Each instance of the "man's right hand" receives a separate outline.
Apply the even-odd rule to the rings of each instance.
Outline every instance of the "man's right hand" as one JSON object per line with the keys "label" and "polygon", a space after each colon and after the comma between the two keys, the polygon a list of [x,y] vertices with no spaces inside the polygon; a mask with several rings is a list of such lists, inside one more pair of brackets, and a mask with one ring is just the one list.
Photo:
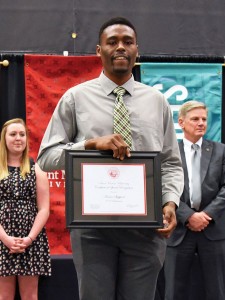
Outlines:
{"label": "man's right hand", "polygon": [[126,156],[129,157],[131,156],[130,151],[127,144],[124,141],[121,135],[119,134],[113,134],[107,136],[99,137],[88,140],[85,143],[85,149],[88,150],[112,150],[113,152],[113,157],[118,159],[123,160]]}
{"label": "man's right hand", "polygon": [[186,225],[190,230],[195,231],[201,231],[205,229],[208,225],[209,223],[212,219],[211,217],[207,215],[204,211],[200,211],[202,212],[196,212],[192,215],[190,216],[188,220],[188,224]]}

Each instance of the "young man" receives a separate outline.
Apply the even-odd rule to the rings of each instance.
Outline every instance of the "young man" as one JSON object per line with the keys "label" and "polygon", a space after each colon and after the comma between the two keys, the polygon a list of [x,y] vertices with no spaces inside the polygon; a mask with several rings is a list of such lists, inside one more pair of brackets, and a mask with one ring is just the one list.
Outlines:
{"label": "young man", "polygon": [[[223,300],[225,296],[225,228],[224,224],[225,218],[225,145],[223,144],[203,139],[207,126],[207,109],[204,103],[193,101],[188,101],[181,106],[179,114],[179,124],[184,133],[184,139],[179,143],[184,173],[184,191],[182,195],[180,205],[176,212],[178,224],[171,237],[168,241],[168,246],[166,255],[165,268],[166,291],[165,300],[181,300],[189,299],[189,282],[190,272],[193,260],[196,253],[198,254],[204,286],[205,294],[202,299],[213,300]],[[199,150],[199,166],[196,167],[194,154],[196,155]],[[198,149],[196,153],[191,144],[196,144]],[[199,178],[200,182],[195,186]]]}
{"label": "young man", "polygon": [[133,25],[127,20],[123,18],[114,18],[102,25],[99,34],[99,44],[96,49],[96,54],[102,58],[103,70],[100,77],[74,87],[65,93],[54,112],[43,139],[39,154],[38,162],[44,170],[64,169],[64,150],[69,148],[83,150],[87,149],[106,150],[112,150],[114,158],[122,160],[130,158],[130,151],[123,132],[115,133],[113,126],[113,114],[116,97],[113,91],[119,86],[127,91],[123,98],[128,111],[131,130],[132,146],[132,151],[161,151],[162,177],[162,197],[164,220],[167,224],[164,229],[155,230],[147,229],[77,229],[71,230],[71,237],[73,256],[78,278],[80,299],[85,300],[98,299],[109,300],[121,299],[128,300],[149,300],[154,298],[157,277],[164,261],[166,245],[164,237],[168,237],[176,225],[175,207],[179,205],[179,200],[183,187],[183,174],[178,146],[169,105],[161,93],[150,87],[135,81],[132,75],[132,71],[138,52],[136,31]]}

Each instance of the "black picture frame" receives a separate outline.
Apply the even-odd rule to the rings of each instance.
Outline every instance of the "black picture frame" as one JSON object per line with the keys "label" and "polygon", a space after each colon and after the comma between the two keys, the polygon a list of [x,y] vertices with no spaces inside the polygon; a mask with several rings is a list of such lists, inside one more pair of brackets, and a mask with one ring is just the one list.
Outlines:
{"label": "black picture frame", "polygon": [[[139,152],[131,151],[131,157],[121,160],[113,158],[111,151],[107,151],[87,150],[83,151],[77,150],[65,150],[65,181],[66,201],[65,205],[66,213],[66,226],[68,229],[77,228],[154,228],[163,228],[162,207],[162,195],[161,172],[161,167],[160,152]],[[146,197],[147,201],[146,210],[147,214],[143,216],[111,215],[82,215],[82,165],[87,163],[106,164],[145,164],[146,184]]]}

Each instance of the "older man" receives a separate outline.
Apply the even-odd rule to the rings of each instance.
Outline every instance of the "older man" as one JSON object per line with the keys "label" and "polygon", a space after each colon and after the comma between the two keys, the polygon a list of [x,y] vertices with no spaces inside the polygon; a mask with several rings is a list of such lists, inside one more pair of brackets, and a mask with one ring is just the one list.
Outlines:
{"label": "older man", "polygon": [[225,145],[220,143],[203,139],[207,126],[207,109],[204,103],[193,101],[188,101],[181,106],[179,114],[179,124],[184,133],[184,139],[179,143],[184,173],[185,185],[181,200],[180,205],[176,212],[178,224],[172,235],[168,240],[168,246],[166,255],[165,266],[166,292],[165,300],[181,300],[189,299],[190,287],[190,271],[194,257],[197,253],[199,258],[201,274],[195,274],[195,279],[202,276],[204,285],[205,294],[202,299],[211,300],[225,300]]}

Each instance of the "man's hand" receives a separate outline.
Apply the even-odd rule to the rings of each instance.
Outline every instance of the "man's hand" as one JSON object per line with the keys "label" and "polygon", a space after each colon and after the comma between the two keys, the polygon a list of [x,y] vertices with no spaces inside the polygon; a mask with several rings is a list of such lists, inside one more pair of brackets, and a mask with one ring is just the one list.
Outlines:
{"label": "man's hand", "polygon": [[163,208],[163,220],[164,228],[162,229],[158,229],[156,230],[166,238],[169,238],[171,235],[177,224],[176,218],[176,214],[175,212],[176,206],[174,202],[169,202],[165,204]]}
{"label": "man's hand", "polygon": [[190,216],[188,220],[188,224],[186,225],[190,230],[195,231],[201,231],[205,229],[208,225],[212,218],[208,216],[205,212],[201,211],[203,212],[196,212],[192,215]]}
{"label": "man's hand", "polygon": [[112,150],[113,152],[113,157],[122,160],[126,157],[124,156],[130,157],[130,151],[127,144],[125,143],[120,134],[114,134],[106,136],[100,137],[99,137],[85,141],[85,149],[90,150]]}

